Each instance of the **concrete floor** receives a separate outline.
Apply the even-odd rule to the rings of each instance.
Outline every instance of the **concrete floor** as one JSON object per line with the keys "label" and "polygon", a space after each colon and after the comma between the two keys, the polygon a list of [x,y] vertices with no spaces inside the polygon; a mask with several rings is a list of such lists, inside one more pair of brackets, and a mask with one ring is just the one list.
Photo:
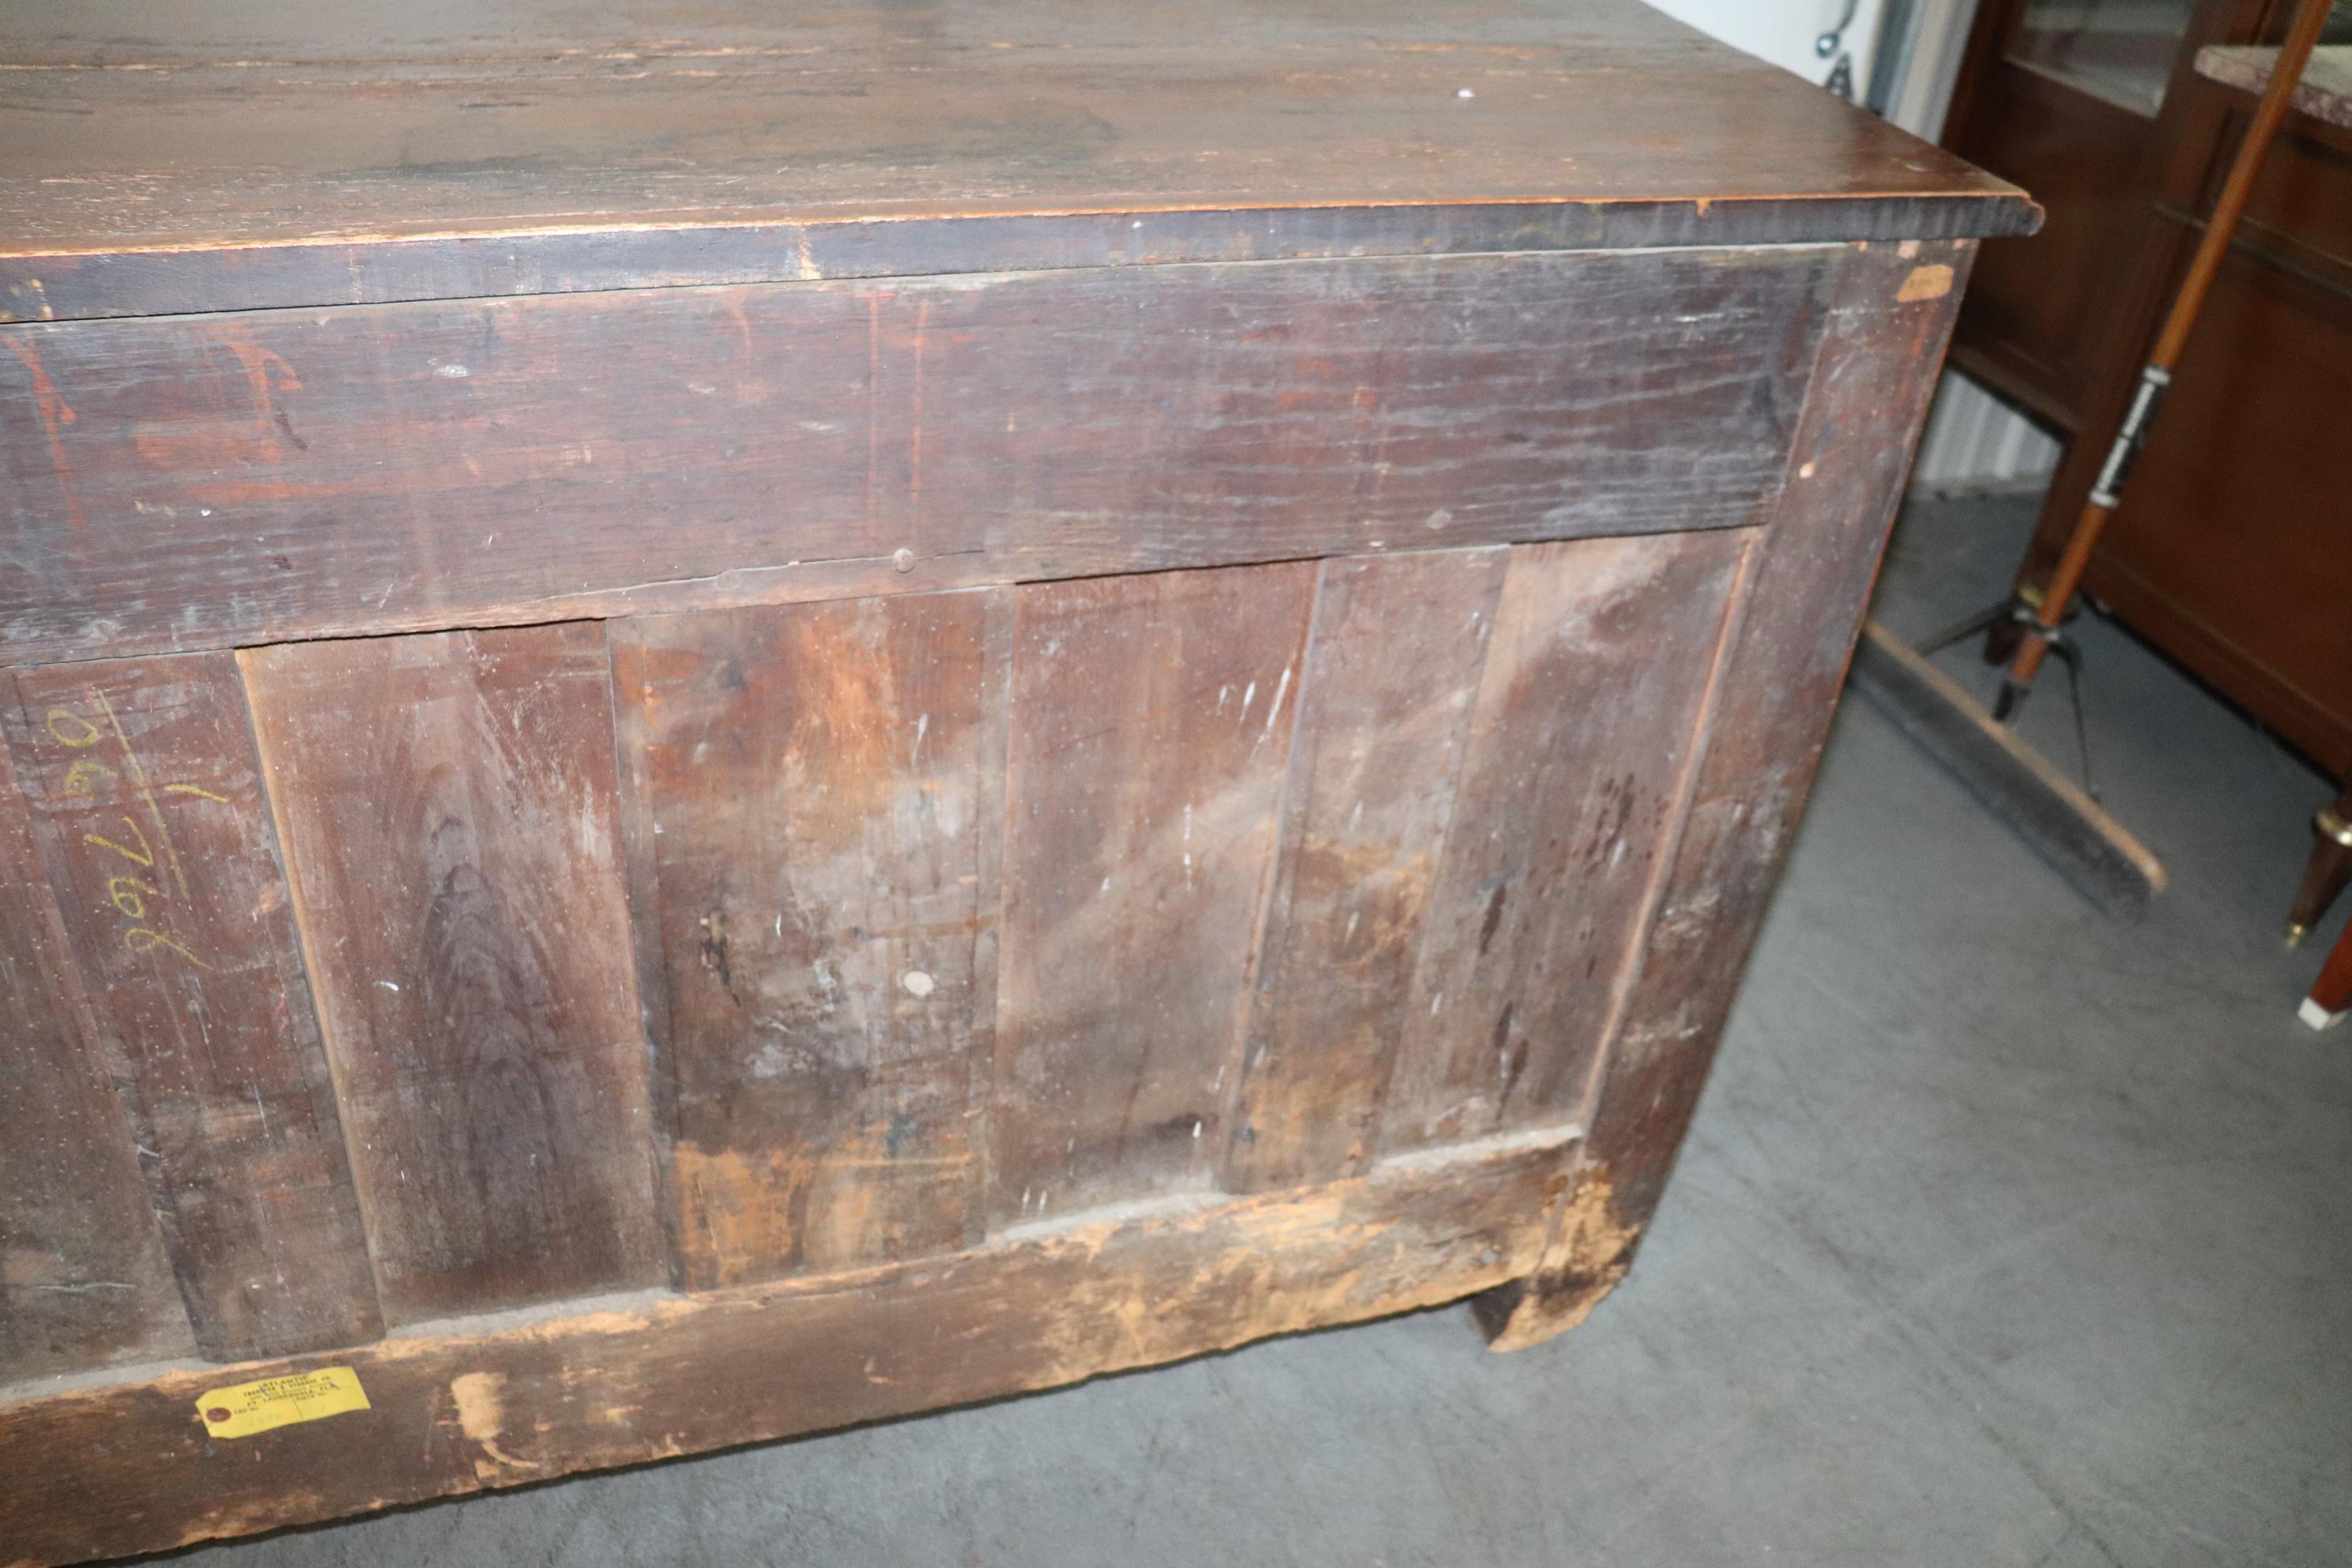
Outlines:
{"label": "concrete floor", "polygon": [[[2324,784],[2248,724],[2110,626],[2089,625],[2095,763],[2110,805],[2168,861],[2174,890],[2135,929],[2094,913],[1861,704],[1849,705],[1675,1183],[1630,1281],[1577,1333],[1515,1357],[1486,1354],[1460,1308],[1290,1340],[1049,1394],[188,1553],[207,1568],[525,1564],[1357,1565],[1602,1564],[2307,1564],[2352,1562],[2352,1035],[2311,1035],[2293,1016],[2320,954],[2284,952],[2276,932]],[[1997,592],[2031,522],[2028,504],[1979,501],[1916,506],[1900,534],[1880,614],[1910,635]],[[2054,670],[2026,730],[2071,770],[2074,741]],[[1989,686],[1984,671],[1955,652],[1946,667]]]}

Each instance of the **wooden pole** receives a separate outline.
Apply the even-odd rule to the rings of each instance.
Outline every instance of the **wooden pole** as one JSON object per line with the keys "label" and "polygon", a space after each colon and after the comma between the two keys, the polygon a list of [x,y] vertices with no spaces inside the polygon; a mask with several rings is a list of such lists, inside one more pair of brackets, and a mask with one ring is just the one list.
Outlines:
{"label": "wooden pole", "polygon": [[2029,689],[2083,575],[2159,405],[2235,231],[2267,151],[2288,109],[2291,98],[2328,17],[2331,0],[2303,0],[2147,365],[2132,404],[2042,597],[2032,634],[2023,639],[2010,666],[1995,716],[2007,719]]}

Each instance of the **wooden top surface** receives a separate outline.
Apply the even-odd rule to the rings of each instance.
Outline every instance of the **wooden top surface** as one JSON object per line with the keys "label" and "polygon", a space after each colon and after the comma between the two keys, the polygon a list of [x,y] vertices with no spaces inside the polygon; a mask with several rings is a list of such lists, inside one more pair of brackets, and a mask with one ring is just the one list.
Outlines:
{"label": "wooden top surface", "polygon": [[[2291,102],[2297,110],[2333,125],[2352,130],[2352,45],[2331,45],[2315,48]],[[2258,94],[2267,87],[2280,50],[2274,46],[2213,47],[2201,49],[2195,63],[2198,73],[2218,82]]]}
{"label": "wooden top surface", "polygon": [[[409,3],[94,0],[70,7],[13,6],[0,25],[0,286],[79,256],[164,258],[255,247],[457,243],[468,237],[931,220],[1060,220],[1140,215],[1387,211],[1408,210],[1679,208],[1681,219],[1631,227],[1593,219],[1564,237],[1579,244],[1744,243],[2030,232],[2039,214],[2019,191],[1794,78],[1626,0],[1261,0],[1244,16],[1208,0],[1103,5],[1074,0],[883,1],[829,8],[749,0],[413,0]],[[1338,220],[1279,254],[1528,247],[1499,219],[1481,231],[1370,239]],[[316,277],[198,304],[326,302],[336,295]],[[349,298],[411,297],[467,285],[444,269],[429,281],[361,283]],[[963,269],[937,257],[873,262],[865,271]],[[1112,260],[1200,259],[1196,242]],[[1237,235],[1219,255],[1267,255],[1266,246]],[[699,277],[666,252],[662,282]]]}

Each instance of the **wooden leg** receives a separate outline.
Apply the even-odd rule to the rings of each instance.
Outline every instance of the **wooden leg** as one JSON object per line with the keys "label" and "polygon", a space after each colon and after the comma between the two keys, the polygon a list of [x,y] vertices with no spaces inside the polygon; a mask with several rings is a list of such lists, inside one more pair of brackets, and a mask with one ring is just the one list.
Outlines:
{"label": "wooden leg", "polygon": [[1647,1214],[1633,1223],[1612,1210],[1610,1184],[1605,1175],[1587,1163],[1580,1172],[1564,1212],[1557,1216],[1543,1271],[1486,1291],[1472,1299],[1473,1314],[1491,1350],[1504,1352],[1538,1344],[1578,1326],[1626,1275]]}
{"label": "wooden leg", "polygon": [[2301,1018],[2315,1029],[2324,1029],[2342,1021],[2347,1012],[2352,1012],[2352,927],[2348,927],[2338,940],[2301,1008]]}
{"label": "wooden leg", "polygon": [[2286,921],[2286,940],[2294,946],[2324,918],[2330,906],[2352,880],[2352,788],[2331,805],[2322,806],[2314,818],[2317,837]]}
{"label": "wooden leg", "polygon": [[[1710,696],[1686,817],[1662,876],[1637,972],[1612,1033],[1572,1184],[1551,1216],[1541,1265],[1526,1279],[1487,1293],[1473,1308],[1493,1350],[1534,1345],[1577,1325],[1625,1275],[1681,1145],[1820,754],[1926,407],[1915,368],[1941,353],[1953,301],[1939,294],[1937,310],[1905,315],[1867,308],[1891,292],[1895,278],[1857,274],[1822,352],[1796,434],[1790,479],[1752,563],[1753,577]],[[1912,264],[1897,255],[1897,278]]]}

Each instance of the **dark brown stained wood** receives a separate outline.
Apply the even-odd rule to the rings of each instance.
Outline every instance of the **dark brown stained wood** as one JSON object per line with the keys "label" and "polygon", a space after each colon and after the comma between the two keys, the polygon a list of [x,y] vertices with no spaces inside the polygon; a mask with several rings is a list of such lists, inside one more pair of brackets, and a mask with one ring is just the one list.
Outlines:
{"label": "dark brown stained wood", "polygon": [[1006,267],[1378,253],[1378,247],[1790,242],[2030,230],[2036,210],[2013,188],[1769,67],[1628,1],[1566,5],[1525,0],[1434,7],[1407,0],[1268,0],[1243,10],[1202,0],[1149,7],[1009,0],[909,11],[877,3],[814,9],[730,0],[578,5],[528,0],[388,7],[322,2],[297,6],[27,7],[0,25],[0,300],[26,320],[114,311],[321,305],[405,297]]}
{"label": "dark brown stained wood", "polygon": [[66,944],[5,748],[0,746],[0,883],[9,889],[5,918],[0,918],[0,1383],[110,1362],[186,1353],[194,1345],[164,1258],[129,1130],[100,1061],[88,1042]]}
{"label": "dark brown stained wood", "polygon": [[98,1036],[119,1086],[199,1350],[217,1361],[282,1353],[371,1340],[381,1331],[377,1302],[336,1110],[233,656],[207,655],[67,666],[17,672],[7,732]]}
{"label": "dark brown stained wood", "polygon": [[1385,1115],[1387,1147],[1406,1148],[1582,1114],[1592,1071],[1622,995],[1642,916],[1684,794],[1698,710],[1749,536],[1700,535],[1574,542],[1514,549],[1472,721],[1467,757],[1422,944]]}
{"label": "dark brown stained wood", "polygon": [[[1482,1304],[1498,1349],[1530,1343],[1575,1325],[1623,1275],[1663,1190],[1696,1104],[1776,878],[1808,793],[1975,247],[1958,243],[1859,250],[1849,262],[1794,447],[1788,496],[1763,536],[1747,605],[1725,654],[1691,804],[1641,956],[1639,972],[1610,1048],[1576,1190],[1557,1219],[1544,1269],[1526,1285]],[[1948,288],[1928,294],[1916,281],[1925,268],[1948,268]]]}
{"label": "dark brown stained wood", "polygon": [[1152,212],[1144,219],[1124,212],[929,219],[916,225],[851,220],[794,223],[755,216],[673,226],[246,245],[225,250],[149,250],[122,253],[0,253],[0,323],[703,285],[889,278],[1082,268],[1509,252],[1820,243],[1979,232],[2032,234],[2039,210],[2021,199],[1958,203],[1931,198],[1794,197],[1454,204]]}
{"label": "dark brown stained wood", "polygon": [[982,1111],[996,1014],[997,888],[1011,596],[1001,589],[655,617],[614,623],[614,680],[637,812],[633,831],[663,994],[656,1030],[672,1148],[669,1189],[681,1283],[698,1290],[959,1248],[978,1238]]}
{"label": "dark brown stained wood", "polygon": [[666,1272],[654,1195],[646,1055],[633,982],[632,940],[616,837],[613,723],[603,627],[576,625],[307,644],[251,650],[241,657],[388,1321],[398,1323],[655,1282]]}
{"label": "dark brown stained wood", "polygon": [[348,1354],[238,1370],[255,1378],[329,1364],[353,1367],[372,1408],[236,1439],[206,1440],[193,1406],[224,1374],[200,1370],[0,1406],[0,1562],[16,1566],[109,1556],[861,1422],[1062,1384],[1107,1372],[1226,1348],[1247,1340],[1433,1305],[1532,1268],[1570,1148],[1559,1132],[1391,1161],[1353,1180],[1241,1199],[1172,1199],[1059,1232],[937,1259],[685,1299],[645,1294],[583,1302],[570,1315],[517,1314],[458,1335],[396,1339]]}
{"label": "dark brown stained wood", "polygon": [[1227,1137],[1223,1112],[1233,1093],[1273,857],[1318,567],[1306,563],[1034,585],[1017,590],[1009,755],[998,1048],[992,1123],[992,1224],[1034,1223],[1095,1205],[1204,1185]]}
{"label": "dark brown stained wood", "polygon": [[[2031,203],[1848,106],[1624,0],[1173,0],[1151,7],[1080,0],[413,0],[83,1],[0,16],[0,868],[29,885],[0,942],[0,1062],[1,1563],[142,1551],[988,1398],[1478,1292],[1506,1344],[1562,1326],[1616,1279],[1658,1194],[1818,741],[1841,642],[1976,234],[2030,227]],[[202,1392],[331,1369],[369,1403],[247,1436]]]}
{"label": "dark brown stained wood", "polygon": [[12,570],[0,577],[0,646],[17,662],[473,624],[534,621],[1351,552],[1748,525],[1776,496],[1834,248],[1801,247],[1083,270],[898,282],[678,289],[0,328],[0,397],[24,416],[0,426],[0,520],[12,532]]}
{"label": "dark brown stained wood", "polygon": [[1327,561],[1321,570],[1313,634],[1302,679],[1276,875],[1223,1175],[1231,1190],[1257,1190],[1360,1172],[1377,1144],[1380,1108],[1398,1041],[1405,1036],[1413,958],[1420,949],[1481,669],[1509,552],[1490,549]]}

